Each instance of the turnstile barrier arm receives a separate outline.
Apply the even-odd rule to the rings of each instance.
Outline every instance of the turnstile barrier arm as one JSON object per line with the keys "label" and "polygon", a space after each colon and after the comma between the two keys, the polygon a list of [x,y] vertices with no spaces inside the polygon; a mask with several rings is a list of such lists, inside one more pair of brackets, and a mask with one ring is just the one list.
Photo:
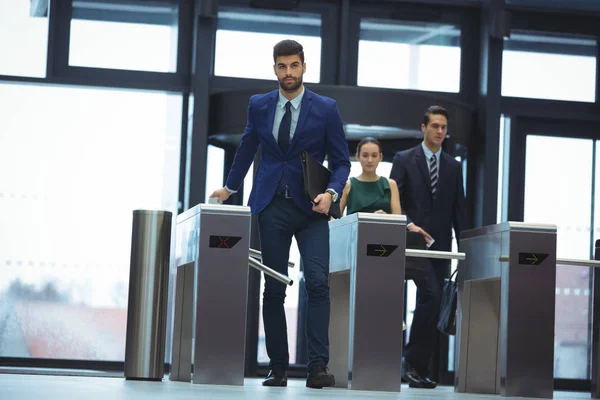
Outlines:
{"label": "turnstile barrier arm", "polygon": [[258,261],[252,257],[249,257],[249,266],[261,271],[279,281],[289,286],[293,285],[293,280],[286,276],[270,268]]}
{"label": "turnstile barrier arm", "polygon": [[430,250],[406,249],[406,257],[425,258],[447,259],[451,259],[464,260],[465,258],[465,253],[457,252],[438,251]]}
{"label": "turnstile barrier arm", "polygon": [[[249,251],[250,252],[250,256],[262,260],[262,253],[259,251],[255,249],[250,248]],[[295,264],[293,263],[294,262],[288,261],[288,268],[293,268]]]}

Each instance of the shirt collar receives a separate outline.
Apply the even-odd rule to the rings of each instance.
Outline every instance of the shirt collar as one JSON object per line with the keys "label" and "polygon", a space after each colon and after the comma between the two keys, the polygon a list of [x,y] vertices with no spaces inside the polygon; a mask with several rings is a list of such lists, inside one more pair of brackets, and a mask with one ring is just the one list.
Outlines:
{"label": "shirt collar", "polygon": [[435,153],[434,153],[426,146],[424,142],[421,143],[421,144],[426,157],[428,160],[431,159],[431,156],[435,155],[438,161],[441,153],[441,148]]}
{"label": "shirt collar", "polygon": [[278,107],[283,108],[284,108],[287,102],[290,101],[292,106],[294,110],[297,110],[301,103],[305,92],[304,86],[301,92],[301,93],[291,100],[288,100],[279,90],[279,96]]}

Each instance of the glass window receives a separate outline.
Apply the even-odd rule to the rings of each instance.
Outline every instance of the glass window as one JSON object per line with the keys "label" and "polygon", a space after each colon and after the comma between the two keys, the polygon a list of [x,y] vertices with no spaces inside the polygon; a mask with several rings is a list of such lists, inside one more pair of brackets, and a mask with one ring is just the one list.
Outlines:
{"label": "glass window", "polygon": [[357,82],[359,86],[420,90],[446,92],[458,92],[460,87],[460,67],[461,63],[460,30],[457,26],[433,23],[363,19],[360,24],[360,33]]}
{"label": "glass window", "polygon": [[208,203],[209,196],[216,190],[223,187],[224,167],[225,150],[219,147],[211,145],[208,145],[207,152],[207,167],[206,172],[205,195],[205,203]]}
{"label": "glass window", "polygon": [[591,38],[560,37],[554,36],[517,32],[511,34],[510,40],[505,40],[503,56],[502,77],[502,96],[557,100],[591,102],[595,102],[596,96],[596,40]]}
{"label": "glass window", "polygon": [[84,2],[74,2],[71,25],[69,65],[74,66],[161,72],[176,72],[178,22],[178,6],[168,3],[152,2],[151,5],[140,2],[128,4],[106,3],[82,1]]}
{"label": "glass window", "polygon": [[30,10],[30,1],[14,0],[2,0],[0,16],[0,75],[10,75],[36,77],[46,77],[48,28],[48,1],[37,1],[38,7]]}
{"label": "glass window", "polygon": [[0,267],[0,356],[88,360],[123,361],[124,357],[131,239],[132,211],[140,208],[165,209],[177,214],[182,96],[153,92],[9,84],[0,84]]}
{"label": "glass window", "polygon": [[[534,223],[549,223],[557,225],[557,258],[590,259],[590,230],[592,203],[592,174],[593,140],[527,135],[526,147],[525,196],[524,221]],[[590,269],[586,267],[577,267],[557,265],[556,286],[555,337],[555,378],[589,379],[589,356],[592,347],[589,339],[590,307]],[[548,191],[548,177],[551,177],[551,185],[558,190]],[[548,160],[562,160],[562,162],[548,162]]]}
{"label": "glass window", "polygon": [[276,79],[273,68],[273,46],[282,39],[293,39],[303,45],[306,65],[306,72],[304,76],[304,82],[316,83],[320,82],[321,56],[321,16],[317,14],[312,14],[289,12],[252,12],[245,10],[241,11],[234,9],[221,9],[218,14],[218,27],[216,35],[214,75],[219,76],[272,80]]}

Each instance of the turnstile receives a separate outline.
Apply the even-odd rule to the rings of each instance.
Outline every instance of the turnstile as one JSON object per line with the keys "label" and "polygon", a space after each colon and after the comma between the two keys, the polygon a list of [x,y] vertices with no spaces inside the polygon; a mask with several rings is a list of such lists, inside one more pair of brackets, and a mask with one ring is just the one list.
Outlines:
{"label": "turnstile", "polygon": [[[459,268],[455,370],[455,392],[488,393],[511,397],[553,398],[553,390],[556,254],[556,226],[508,222],[463,232],[461,236],[461,251],[466,252],[466,259]],[[508,260],[500,261],[502,255],[508,255]]]}
{"label": "turnstile", "polygon": [[401,365],[403,341],[403,326],[406,226],[406,219],[404,215],[357,213],[330,222],[330,273],[329,277],[331,305],[330,330],[330,353],[329,370],[335,375],[337,387],[348,387],[353,390],[390,391],[399,392],[401,385]]}
{"label": "turnstile", "polygon": [[[243,385],[244,377],[245,343],[250,229],[251,218],[249,207],[207,204],[200,204],[177,216],[176,247],[176,263],[177,267],[172,359],[170,380],[187,381],[204,384]],[[192,359],[194,368],[192,377]]]}

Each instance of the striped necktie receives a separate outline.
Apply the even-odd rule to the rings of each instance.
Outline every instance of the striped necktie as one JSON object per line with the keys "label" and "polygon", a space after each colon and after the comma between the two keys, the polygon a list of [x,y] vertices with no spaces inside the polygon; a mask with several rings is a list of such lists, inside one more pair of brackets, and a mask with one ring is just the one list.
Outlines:
{"label": "striped necktie", "polygon": [[431,186],[432,196],[435,198],[438,180],[438,171],[437,160],[434,154],[430,159],[430,172]]}

